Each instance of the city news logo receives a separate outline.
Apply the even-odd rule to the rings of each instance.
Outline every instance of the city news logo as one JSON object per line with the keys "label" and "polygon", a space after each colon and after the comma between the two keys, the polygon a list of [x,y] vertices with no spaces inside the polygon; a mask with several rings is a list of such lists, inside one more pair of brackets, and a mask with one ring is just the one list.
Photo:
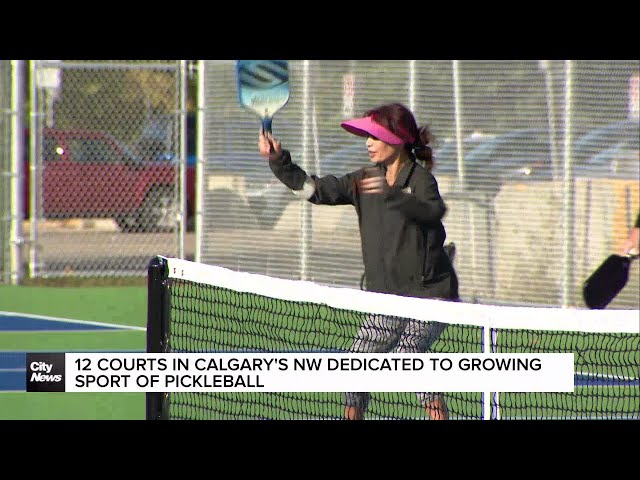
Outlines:
{"label": "city news logo", "polygon": [[26,353],[26,388],[27,392],[65,392],[65,381],[64,377],[65,367],[65,353]]}

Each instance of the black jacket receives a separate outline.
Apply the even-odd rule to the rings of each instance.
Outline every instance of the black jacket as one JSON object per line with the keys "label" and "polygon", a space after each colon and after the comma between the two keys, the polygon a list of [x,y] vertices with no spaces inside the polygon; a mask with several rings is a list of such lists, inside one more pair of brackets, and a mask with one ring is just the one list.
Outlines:
{"label": "black jacket", "polygon": [[[358,216],[367,290],[418,297],[458,299],[458,286],[456,274],[443,246],[446,235],[441,221],[446,211],[446,206],[439,193],[437,182],[431,173],[415,161],[409,162],[403,166],[393,187],[389,187],[383,194],[360,194],[356,188],[356,180],[363,178],[365,172],[364,168],[340,177],[329,175],[322,177],[310,176],[291,160],[290,153],[284,149],[281,158],[270,162],[270,168],[279,180],[294,191],[301,191],[305,181],[311,181],[316,191],[308,200],[314,204],[335,205],[354,204]],[[385,167],[377,165],[381,169]]]}

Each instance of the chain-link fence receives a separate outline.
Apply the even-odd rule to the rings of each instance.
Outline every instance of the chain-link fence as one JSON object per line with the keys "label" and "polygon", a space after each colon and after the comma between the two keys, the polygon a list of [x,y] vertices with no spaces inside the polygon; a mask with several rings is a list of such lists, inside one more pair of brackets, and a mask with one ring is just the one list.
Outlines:
{"label": "chain-link fence", "polygon": [[[630,80],[640,71],[639,61],[313,61],[290,61],[291,100],[273,119],[273,130],[299,165],[312,174],[344,174],[368,163],[364,141],[341,130],[339,122],[380,104],[401,101],[413,110],[420,124],[428,124],[435,136],[436,178],[449,209],[444,221],[449,240],[457,245],[456,264],[464,300],[555,305],[581,305],[579,286],[596,265],[617,248],[631,226],[638,207],[638,117],[630,114]],[[203,61],[201,67],[200,107],[202,130],[202,225],[196,243],[197,260],[235,269],[337,285],[359,286],[363,271],[357,221],[353,207],[314,206],[300,201],[275,179],[257,151],[258,119],[238,105],[233,62]],[[629,285],[613,306],[639,306],[637,263]]]}
{"label": "chain-link fence", "polygon": [[187,165],[184,148],[186,115],[185,106],[186,91],[184,61],[49,61],[30,61],[31,96],[33,115],[29,126],[32,143],[30,172],[25,187],[30,222],[26,230],[29,271],[32,276],[97,276],[144,275],[149,259],[156,254],[184,257],[185,232],[193,215],[194,196],[192,166]]}
{"label": "chain-link fence", "polygon": [[[4,282],[11,277],[18,240],[24,240],[20,263],[31,276],[144,275],[149,257],[160,254],[190,258],[235,269],[335,285],[359,286],[363,271],[356,215],[352,207],[315,206],[301,201],[276,180],[257,151],[258,118],[238,105],[234,61],[199,61],[198,128],[188,120],[185,61],[47,61],[28,61],[28,144],[22,189],[16,189],[15,154],[11,62],[0,62],[1,269]],[[364,141],[339,128],[340,120],[361,115],[366,109],[388,102],[404,102],[434,134],[435,174],[449,209],[444,221],[449,239],[457,245],[456,264],[465,301],[580,306],[579,288],[589,272],[622,242],[638,211],[638,61],[484,61],[298,60],[290,62],[291,101],[274,117],[273,130],[303,169],[319,175],[346,173],[367,164]],[[638,306],[639,262],[635,262],[628,285],[612,307]],[[25,204],[26,221],[19,236],[16,229],[16,191]],[[187,155],[188,140],[198,145],[198,155]]]}

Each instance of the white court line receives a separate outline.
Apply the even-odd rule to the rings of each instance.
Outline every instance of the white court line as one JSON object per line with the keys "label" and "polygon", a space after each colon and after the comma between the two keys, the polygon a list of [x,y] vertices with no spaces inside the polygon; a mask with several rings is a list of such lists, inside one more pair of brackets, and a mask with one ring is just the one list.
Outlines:
{"label": "white court line", "polygon": [[[125,325],[100,322],[80,320],[56,317],[28,314],[17,312],[12,312],[0,311],[0,316],[17,316],[44,320],[57,322],[74,323],[78,324],[102,326],[119,329],[125,329],[142,331],[146,331],[146,327],[142,327]],[[40,333],[49,332],[53,331],[39,330],[34,330]],[[55,332],[59,332],[57,329]]]}
{"label": "white court line", "polygon": [[624,381],[633,380],[640,380],[640,377],[622,376],[610,374],[605,374],[589,372],[576,372],[575,376],[584,376],[584,377],[600,379],[602,378],[607,379],[620,380]]}

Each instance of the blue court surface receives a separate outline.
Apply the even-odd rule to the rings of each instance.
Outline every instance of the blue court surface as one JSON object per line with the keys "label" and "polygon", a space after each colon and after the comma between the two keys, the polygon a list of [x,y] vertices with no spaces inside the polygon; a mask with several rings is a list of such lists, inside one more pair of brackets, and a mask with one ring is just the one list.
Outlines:
{"label": "blue court surface", "polygon": [[0,331],[24,332],[33,331],[43,332],[48,331],[67,331],[108,330],[145,330],[145,328],[124,326],[104,323],[35,315],[26,314],[11,312],[0,312]]}
{"label": "blue court surface", "polygon": [[[111,331],[136,330],[145,331],[145,328],[79,320],[9,312],[0,312],[0,333],[11,332],[37,332],[42,333],[51,332],[64,333],[94,331],[106,332]],[[26,391],[26,352],[10,351],[0,352],[0,391]]]}
{"label": "blue court surface", "polygon": [[26,369],[26,353],[22,352],[0,352],[0,391],[26,391],[26,377],[25,373]]}

